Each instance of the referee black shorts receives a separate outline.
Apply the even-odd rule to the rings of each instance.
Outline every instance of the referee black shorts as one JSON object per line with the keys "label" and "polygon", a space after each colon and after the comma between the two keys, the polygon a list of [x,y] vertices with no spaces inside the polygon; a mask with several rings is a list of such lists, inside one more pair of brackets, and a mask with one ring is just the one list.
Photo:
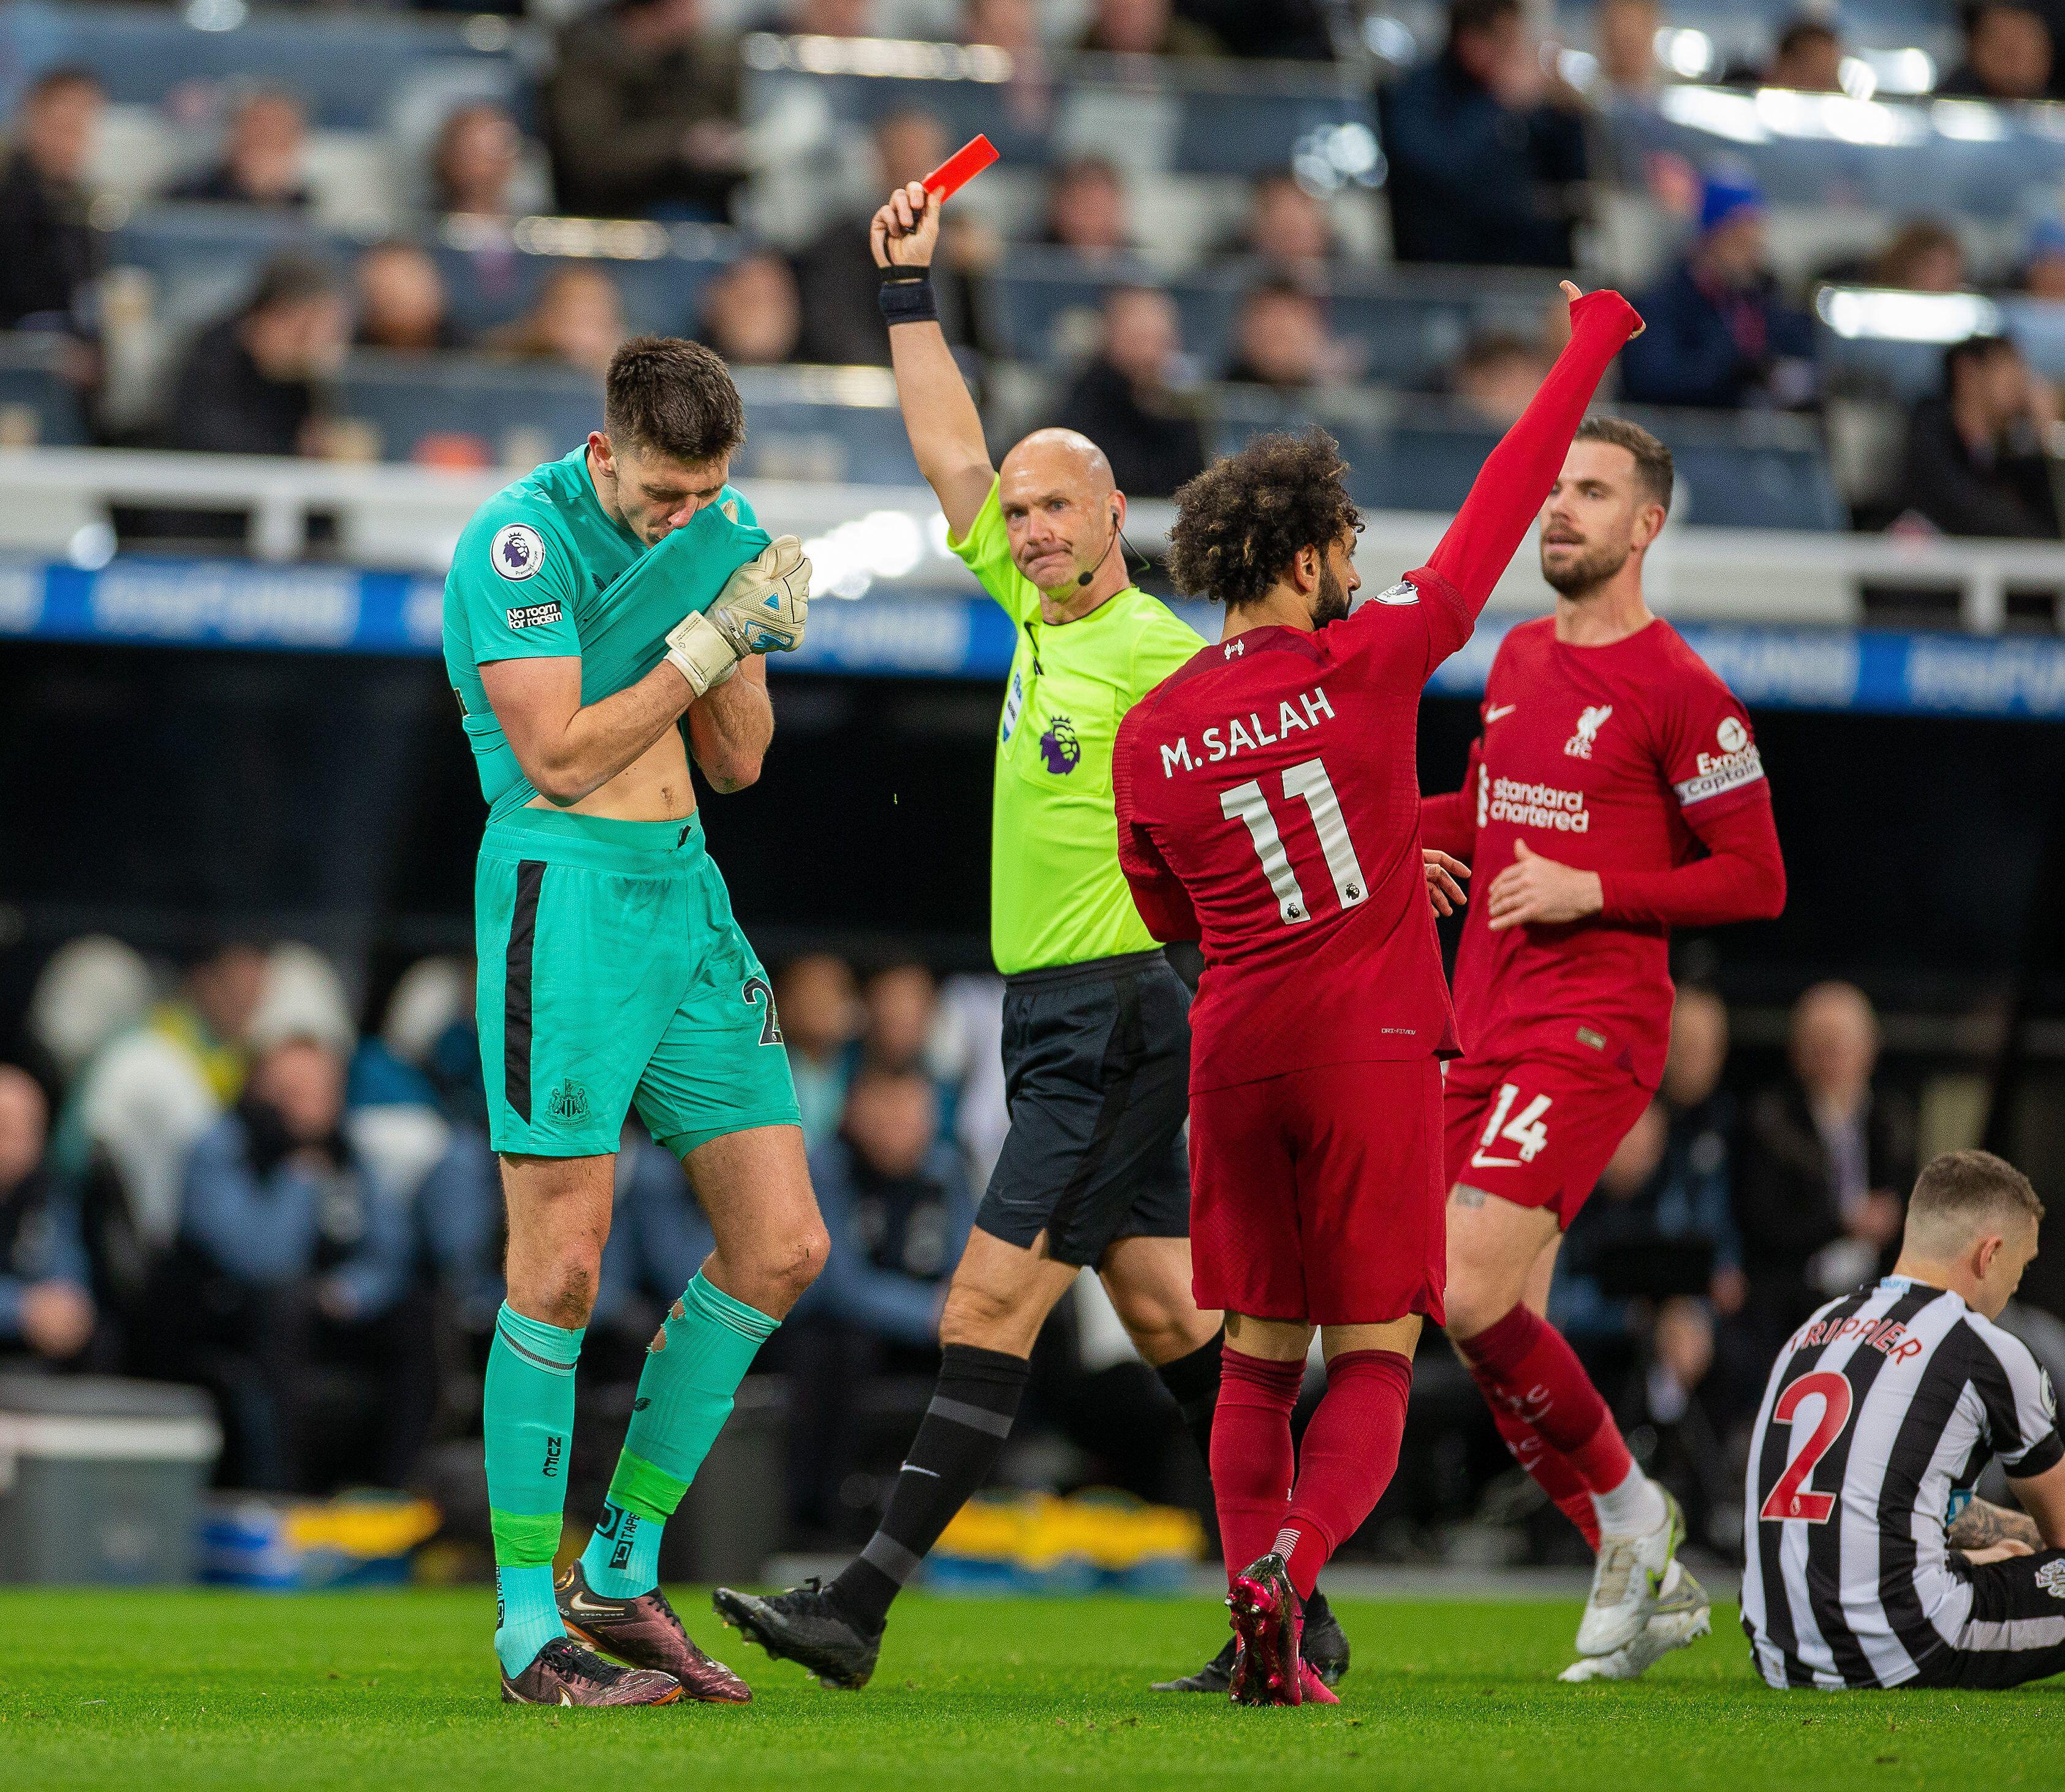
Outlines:
{"label": "referee black shorts", "polygon": [[1044,1230],[1053,1259],[1078,1266],[1096,1266],[1115,1239],[1131,1236],[1188,1236],[1189,1172],[1182,1136],[1187,1111],[1190,991],[1159,950],[1017,973],[1007,978],[1001,1037],[1010,1128],[975,1222],[982,1231],[1028,1249]]}
{"label": "referee black shorts", "polygon": [[2065,1672],[2065,1549],[2054,1549],[1960,1570],[1972,1584],[1973,1601],[1969,1619],[1953,1643],[1928,1653],[1911,1685],[1976,1689],[2012,1688]]}

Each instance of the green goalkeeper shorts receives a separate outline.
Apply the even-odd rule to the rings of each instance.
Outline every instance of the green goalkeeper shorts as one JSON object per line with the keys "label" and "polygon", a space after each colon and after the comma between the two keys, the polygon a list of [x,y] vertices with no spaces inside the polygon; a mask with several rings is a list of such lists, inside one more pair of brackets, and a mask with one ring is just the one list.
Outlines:
{"label": "green goalkeeper shorts", "polygon": [[525,807],[487,827],[476,870],[478,1020],[492,1147],[500,1152],[561,1158],[613,1152],[632,1103],[655,1139],[680,1156],[715,1137],[762,1126],[798,1123],[800,1115],[768,977],[733,918],[724,881],[707,852],[700,821],[635,823]]}

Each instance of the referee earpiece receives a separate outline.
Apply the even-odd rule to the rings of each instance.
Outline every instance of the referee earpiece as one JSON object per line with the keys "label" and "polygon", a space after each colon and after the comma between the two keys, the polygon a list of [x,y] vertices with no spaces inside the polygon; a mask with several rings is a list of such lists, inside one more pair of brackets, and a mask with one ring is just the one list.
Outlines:
{"label": "referee earpiece", "polygon": [[1116,506],[1108,508],[1107,516],[1109,531],[1106,546],[1093,567],[1078,574],[1078,589],[1087,587],[1109,557],[1113,548],[1121,539],[1119,515]]}

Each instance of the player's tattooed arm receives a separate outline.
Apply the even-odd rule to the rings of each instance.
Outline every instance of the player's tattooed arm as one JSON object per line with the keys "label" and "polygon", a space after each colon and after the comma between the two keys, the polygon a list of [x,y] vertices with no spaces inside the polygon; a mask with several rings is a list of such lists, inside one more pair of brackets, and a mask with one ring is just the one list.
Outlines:
{"label": "player's tattooed arm", "polygon": [[1998,1560],[2008,1555],[2035,1552],[2046,1547],[2035,1522],[2025,1514],[1974,1498],[1947,1529],[1946,1539],[1951,1546],[1970,1555],[1988,1551],[1987,1559]]}

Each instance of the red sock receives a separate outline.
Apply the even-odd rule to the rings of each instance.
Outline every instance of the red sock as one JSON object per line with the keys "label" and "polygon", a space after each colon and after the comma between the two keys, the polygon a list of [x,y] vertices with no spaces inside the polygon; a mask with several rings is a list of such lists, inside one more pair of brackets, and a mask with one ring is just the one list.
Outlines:
{"label": "red sock", "polygon": [[1295,1470],[1291,1422],[1306,1366],[1302,1360],[1280,1363],[1249,1357],[1228,1345],[1222,1350],[1220,1386],[1211,1436],[1210,1474],[1228,1579],[1268,1551],[1283,1522]]}
{"label": "red sock", "polygon": [[1340,1353],[1328,1363],[1328,1387],[1307,1428],[1299,1452],[1297,1478],[1278,1543],[1286,1541],[1291,1578],[1301,1599],[1309,1599],[1322,1566],[1340,1543],[1352,1537],[1375,1507],[1396,1468],[1412,1381],[1411,1360],[1395,1351],[1364,1350]]}
{"label": "red sock", "polygon": [[1510,1409],[1494,1401],[1490,1407],[1495,1424],[1513,1458],[1550,1499],[1582,1533],[1588,1545],[1597,1551],[1599,1530],[1595,1508],[1585,1484],[1559,1452],[1552,1448],[1534,1428]]}
{"label": "red sock", "polygon": [[1509,1412],[1530,1426],[1589,1492],[1604,1492],[1619,1486],[1633,1467],[1632,1458],[1602,1398],[1560,1333],[1524,1305],[1518,1305],[1487,1329],[1459,1344],[1473,1377],[1496,1411]]}

